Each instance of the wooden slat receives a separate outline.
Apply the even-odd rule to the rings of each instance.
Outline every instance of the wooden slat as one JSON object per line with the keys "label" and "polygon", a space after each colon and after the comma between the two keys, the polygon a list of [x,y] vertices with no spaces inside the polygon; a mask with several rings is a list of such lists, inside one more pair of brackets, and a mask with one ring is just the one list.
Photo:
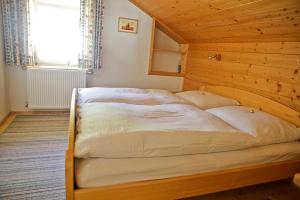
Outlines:
{"label": "wooden slat", "polygon": [[222,70],[221,72],[213,71],[213,73],[221,73],[225,72],[240,75],[250,76],[254,78],[256,77],[265,79],[267,76],[270,80],[274,80],[286,83],[291,84],[291,85],[300,83],[300,76],[295,76],[295,74],[299,70],[296,68],[292,69],[258,65],[252,64],[245,64],[237,62],[211,62],[207,60],[191,58],[189,61],[189,70],[194,73],[198,72],[198,74],[203,73],[203,71],[218,70],[221,68]]}
{"label": "wooden slat", "polygon": [[184,77],[186,70],[187,61],[189,46],[188,44],[183,44],[181,45],[180,46],[180,51],[182,52],[181,65],[182,69],[181,70],[181,75],[182,73]]}
{"label": "wooden slat", "polygon": [[182,73],[171,72],[157,71],[152,71],[148,73],[150,74],[148,75],[155,75],[166,76],[170,76],[183,77],[186,75]]}
{"label": "wooden slat", "polygon": [[153,61],[154,45],[155,33],[156,25],[156,21],[154,17],[152,20],[151,38],[150,41],[149,59],[148,68],[148,74],[152,71]]}

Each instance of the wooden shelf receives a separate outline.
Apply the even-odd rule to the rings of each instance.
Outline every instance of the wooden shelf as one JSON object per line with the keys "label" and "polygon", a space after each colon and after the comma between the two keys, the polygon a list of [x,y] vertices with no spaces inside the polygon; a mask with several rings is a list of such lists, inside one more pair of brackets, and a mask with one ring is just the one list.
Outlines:
{"label": "wooden shelf", "polygon": [[152,50],[157,51],[159,51],[172,53],[185,54],[185,52],[182,52],[178,50],[174,50],[164,49],[156,48]]}
{"label": "wooden shelf", "polygon": [[[169,76],[180,77],[184,77],[185,75],[186,62],[188,53],[189,44],[185,41],[180,38],[177,34],[172,32],[168,27],[162,24],[153,17],[151,36],[149,61],[148,72],[149,75]],[[159,44],[155,42],[157,42],[156,30],[160,30],[162,32],[168,37],[175,42],[171,42],[171,45],[167,45],[164,43],[168,41],[166,41]],[[181,73],[176,72],[180,64],[181,68]],[[160,66],[163,64],[164,68]]]}
{"label": "wooden shelf", "polygon": [[172,72],[158,71],[151,71],[150,70],[149,75],[154,75],[169,76],[183,77],[186,75],[183,73]]}

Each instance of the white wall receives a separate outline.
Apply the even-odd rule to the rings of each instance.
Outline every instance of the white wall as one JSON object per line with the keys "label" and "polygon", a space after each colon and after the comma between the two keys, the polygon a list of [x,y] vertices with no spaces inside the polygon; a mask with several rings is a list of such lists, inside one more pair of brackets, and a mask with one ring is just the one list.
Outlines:
{"label": "white wall", "polygon": [[[180,91],[182,86],[183,79],[178,77],[170,77],[147,75],[150,44],[150,38],[152,23],[151,18],[137,8],[127,0],[104,0],[105,7],[104,14],[103,59],[103,66],[100,71],[93,75],[89,75],[87,81],[88,87],[100,86],[107,87],[127,87],[150,88],[167,89],[173,91]],[[21,69],[7,67],[7,71],[9,90],[9,97],[12,111],[21,111],[26,110],[25,107],[27,97],[26,90],[26,71]],[[118,17],[124,17],[138,19],[139,21],[139,25],[138,34],[134,34],[118,32]]]}
{"label": "white wall", "polygon": [[[105,0],[104,20],[103,53],[103,67],[98,74],[89,77],[88,82],[89,86],[129,87],[150,88],[168,89],[173,91],[177,91],[181,90],[182,78],[174,77],[152,76],[147,75],[150,45],[150,41],[152,24],[152,19],[127,0]],[[133,18],[139,20],[138,34],[134,34],[119,32],[117,30],[119,17]]]}
{"label": "white wall", "polygon": [[4,118],[9,112],[10,111],[9,108],[7,97],[6,89],[5,74],[4,64],[3,49],[2,29],[2,23],[1,14],[0,17],[0,120],[1,122]]}
{"label": "white wall", "polygon": [[9,89],[8,93],[8,97],[10,104],[10,109],[13,111],[25,111],[27,110],[25,106],[27,103],[27,80],[26,71],[20,68],[14,67],[6,67],[7,84]]}

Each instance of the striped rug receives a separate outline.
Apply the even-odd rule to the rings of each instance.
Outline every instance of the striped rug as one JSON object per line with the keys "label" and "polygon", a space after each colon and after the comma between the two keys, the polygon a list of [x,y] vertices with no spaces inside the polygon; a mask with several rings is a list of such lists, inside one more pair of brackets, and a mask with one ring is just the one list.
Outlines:
{"label": "striped rug", "polygon": [[67,139],[68,117],[67,113],[56,114],[22,115],[18,115],[13,122],[4,133],[0,135],[0,199],[17,199],[58,200],[65,199],[64,174],[64,154],[66,147]]}

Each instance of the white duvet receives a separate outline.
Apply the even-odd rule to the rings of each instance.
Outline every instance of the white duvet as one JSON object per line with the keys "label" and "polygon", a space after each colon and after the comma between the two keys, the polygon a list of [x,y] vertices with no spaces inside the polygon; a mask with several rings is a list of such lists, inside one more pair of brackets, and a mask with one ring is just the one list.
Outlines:
{"label": "white duvet", "polygon": [[75,144],[75,157],[80,158],[94,157],[111,158],[144,157],[175,156],[191,154],[217,152],[235,150],[255,146],[257,142],[255,137],[250,134],[239,131],[212,114],[201,110],[191,105],[177,104],[154,105],[150,106],[119,103],[91,103],[87,104],[82,104],[79,110],[80,118],[78,125],[78,133]]}
{"label": "white duvet", "polygon": [[174,103],[178,104],[187,103],[183,99],[177,96],[166,90],[152,89],[125,88],[112,88],[97,87],[93,88],[85,88],[79,89],[79,95],[78,102],[79,104],[97,102],[114,102],[134,104],[145,105],[171,104]]}

